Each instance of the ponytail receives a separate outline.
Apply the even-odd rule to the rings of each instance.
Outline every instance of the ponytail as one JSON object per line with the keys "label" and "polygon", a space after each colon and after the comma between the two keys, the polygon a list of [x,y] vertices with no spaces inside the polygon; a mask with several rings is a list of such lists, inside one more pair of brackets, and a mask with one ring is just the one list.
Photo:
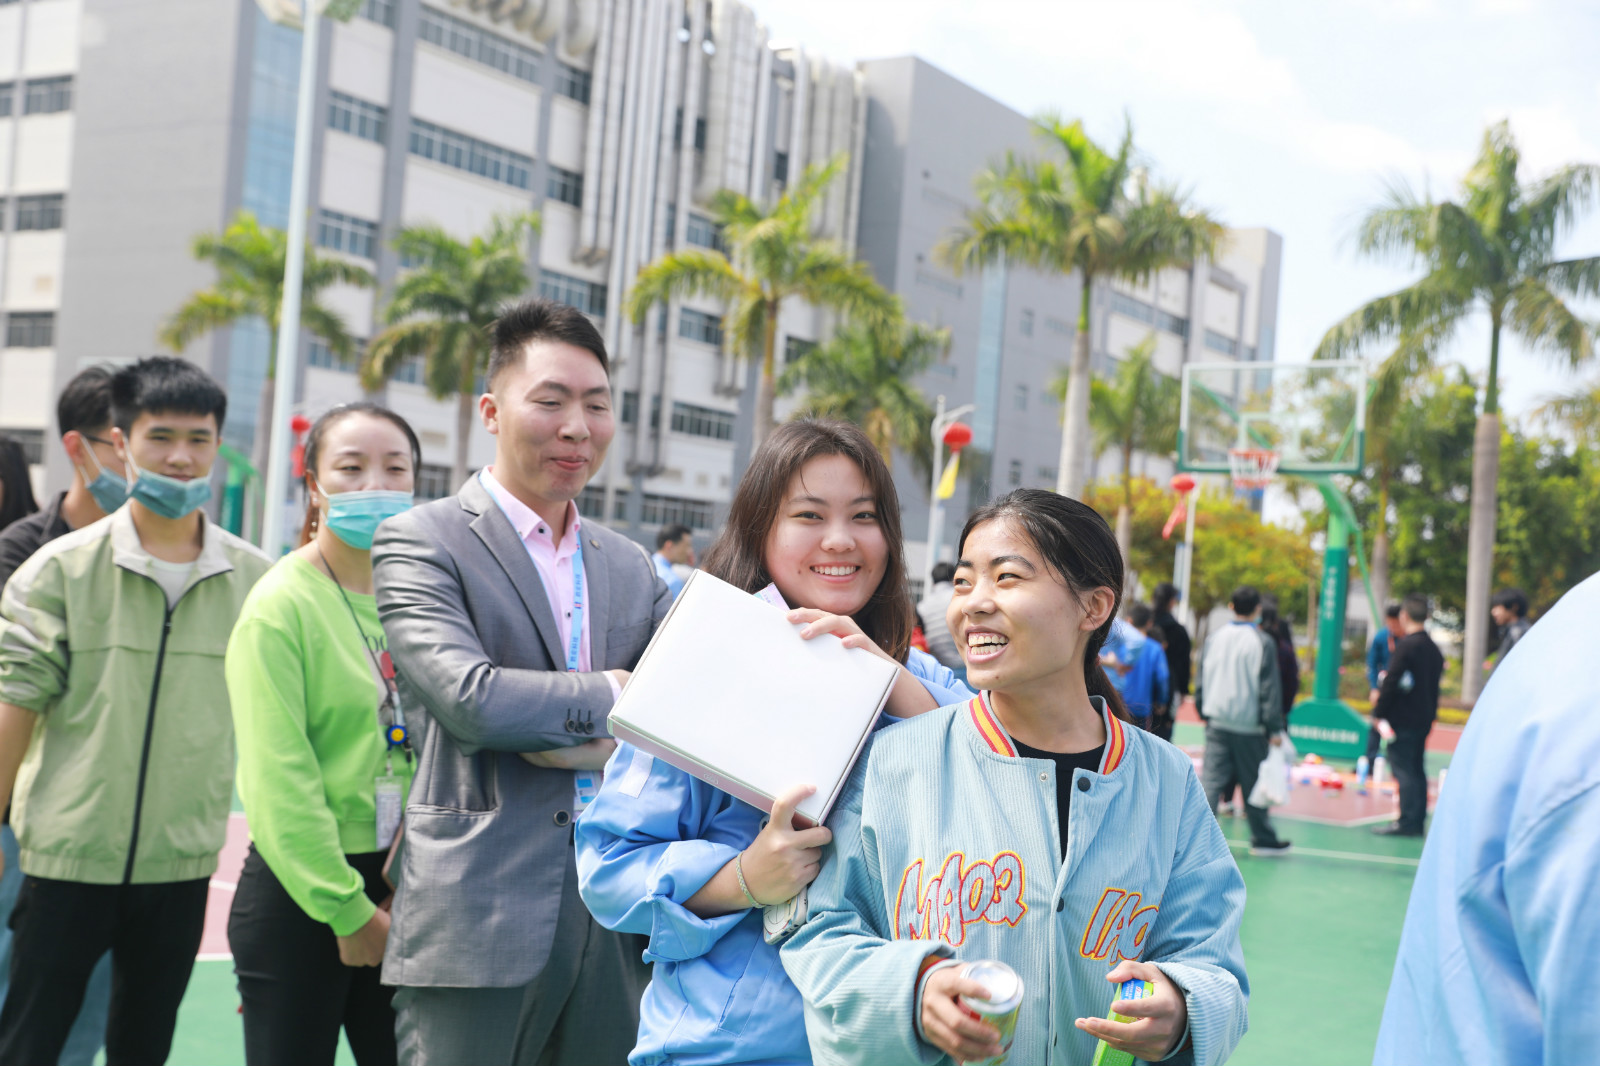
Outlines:
{"label": "ponytail", "polygon": [[1091,697],[1102,697],[1112,715],[1125,722],[1132,721],[1120,694],[1111,681],[1103,665],[1099,660],[1099,649],[1103,641],[1091,640],[1085,652],[1084,672],[1087,690]]}

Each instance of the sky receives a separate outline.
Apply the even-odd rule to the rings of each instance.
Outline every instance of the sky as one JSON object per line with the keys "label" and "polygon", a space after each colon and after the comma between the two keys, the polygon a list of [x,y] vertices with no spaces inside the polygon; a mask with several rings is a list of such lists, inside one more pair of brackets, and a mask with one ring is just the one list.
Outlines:
{"label": "sky", "polygon": [[[1524,181],[1571,162],[1600,163],[1600,4],[1527,0],[1344,0],[1340,3],[1284,3],[1279,0],[1186,0],[1170,2],[1047,0],[748,0],[775,40],[796,41],[841,63],[913,53],[1026,115],[1049,109],[1083,119],[1092,137],[1114,143],[1126,113],[1152,173],[1188,189],[1196,202],[1233,226],[1268,226],[1285,238],[1276,349],[1279,361],[1305,361],[1328,327],[1368,299],[1404,286],[1421,272],[1406,262],[1376,262],[1358,257],[1349,234],[1394,181],[1450,198],[1478,150],[1487,123],[1508,118],[1521,150]],[[1524,419],[1544,398],[1600,376],[1600,365],[1578,375],[1511,339],[1502,343],[1502,409]],[[1488,362],[1487,315],[1479,314],[1445,353],[1480,374]],[[1600,208],[1557,249],[1562,258],[1600,254]],[[1579,308],[1593,322],[1600,306]]]}

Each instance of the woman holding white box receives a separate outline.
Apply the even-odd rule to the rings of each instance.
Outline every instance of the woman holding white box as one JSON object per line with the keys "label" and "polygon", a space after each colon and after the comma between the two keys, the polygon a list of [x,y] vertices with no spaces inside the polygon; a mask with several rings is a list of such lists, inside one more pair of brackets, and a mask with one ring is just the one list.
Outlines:
{"label": "woman holding white box", "polygon": [[[810,792],[802,786],[780,798],[767,825],[763,812],[623,742],[614,757],[600,794],[577,822],[578,867],[583,899],[596,919],[610,928],[647,935],[655,975],[642,1000],[639,1038],[629,1061],[697,1063],[810,1063],[800,999],[763,934],[762,908],[791,898],[818,874],[821,847],[832,838],[825,827],[795,830],[791,823],[794,806]],[[888,698],[887,713],[904,718],[971,697],[971,693],[931,656],[908,647],[914,619],[901,546],[898,499],[887,466],[861,430],[846,423],[801,421],[778,427],[757,452],[734,497],[726,530],[705,558],[704,570],[753,594],[774,584],[807,639],[827,633],[900,665],[900,678]]]}

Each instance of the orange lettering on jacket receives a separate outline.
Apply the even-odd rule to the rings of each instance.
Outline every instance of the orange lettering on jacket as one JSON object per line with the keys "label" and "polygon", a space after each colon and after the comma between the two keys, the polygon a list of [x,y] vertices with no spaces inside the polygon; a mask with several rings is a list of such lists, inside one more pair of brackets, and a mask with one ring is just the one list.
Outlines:
{"label": "orange lettering on jacket", "polygon": [[1109,887],[1103,893],[1085,927],[1079,954],[1085,958],[1108,961],[1113,965],[1122,959],[1137,960],[1142,952],[1159,909],[1158,905],[1141,906],[1142,898],[1140,893]]}
{"label": "orange lettering on jacket", "polygon": [[954,947],[964,943],[966,926],[979,921],[1015,927],[1028,909],[1022,899],[1026,875],[1019,856],[1009,851],[998,853],[993,860],[966,864],[964,852],[951,852],[940,866],[939,873],[924,885],[923,859],[914,860],[904,871],[895,908],[895,938],[900,939],[942,939]]}

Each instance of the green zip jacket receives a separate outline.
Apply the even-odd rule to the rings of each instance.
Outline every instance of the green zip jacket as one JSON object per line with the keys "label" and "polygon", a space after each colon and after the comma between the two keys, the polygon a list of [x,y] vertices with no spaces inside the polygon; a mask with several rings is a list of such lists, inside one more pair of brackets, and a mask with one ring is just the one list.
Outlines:
{"label": "green zip jacket", "polygon": [[234,769],[233,728],[224,680],[224,656],[230,632],[249,589],[271,564],[257,548],[203,520],[203,547],[188,582],[170,611],[126,506],[104,519],[46,544],[16,571],[0,596],[0,699],[39,715],[13,794],[12,822],[21,846],[21,868],[32,876],[91,884],[164,883],[210,877],[224,840]]}
{"label": "green zip jacket", "polygon": [[233,716],[240,743],[238,784],[255,846],[292,899],[313,919],[329,924],[336,935],[351,935],[371,919],[376,907],[364,892],[364,879],[345,856],[381,850],[376,839],[375,781],[390,769],[406,789],[412,770],[403,752],[388,754],[379,719],[380,689],[368,647],[380,654],[386,646],[373,595],[342,592],[325,573],[293,554],[279,561],[248,597],[228,645],[226,669]]}

